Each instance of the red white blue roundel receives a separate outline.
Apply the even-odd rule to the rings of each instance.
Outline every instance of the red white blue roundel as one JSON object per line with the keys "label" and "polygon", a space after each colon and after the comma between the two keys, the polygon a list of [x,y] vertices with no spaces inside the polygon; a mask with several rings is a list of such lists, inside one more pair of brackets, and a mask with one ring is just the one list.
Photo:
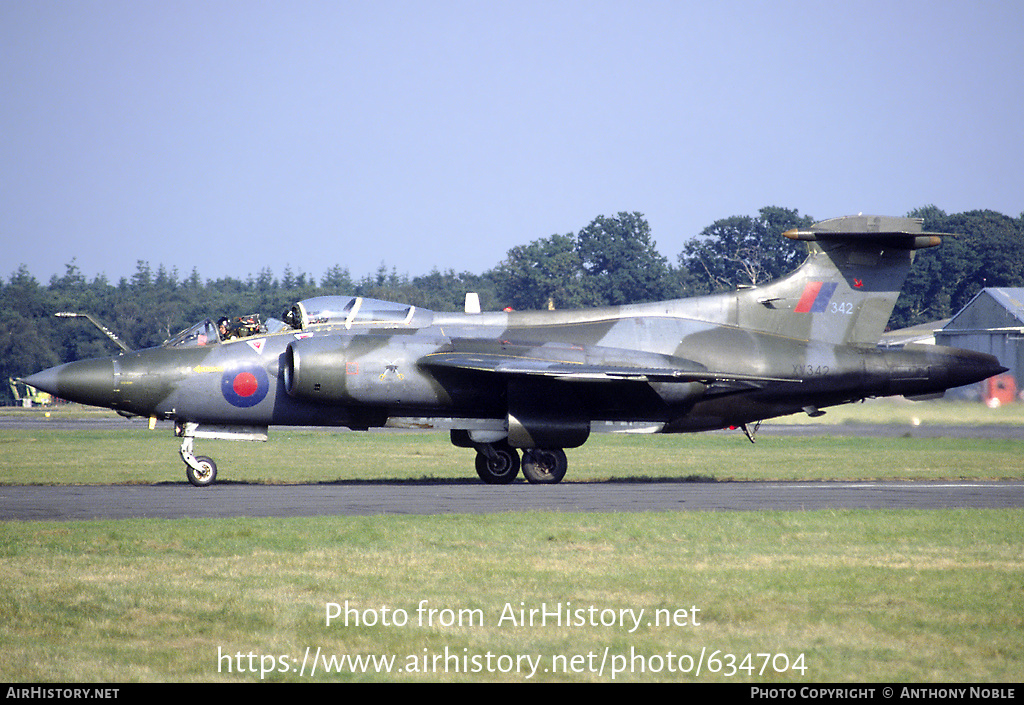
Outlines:
{"label": "red white blue roundel", "polygon": [[234,406],[242,408],[252,407],[264,399],[269,391],[269,380],[266,371],[258,365],[231,368],[222,375],[221,386],[222,394],[227,401]]}

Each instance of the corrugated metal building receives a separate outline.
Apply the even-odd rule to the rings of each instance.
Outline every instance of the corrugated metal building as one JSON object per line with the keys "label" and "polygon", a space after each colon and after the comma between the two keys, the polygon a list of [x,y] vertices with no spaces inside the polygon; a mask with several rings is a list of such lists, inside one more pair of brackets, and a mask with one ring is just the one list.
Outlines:
{"label": "corrugated metal building", "polygon": [[948,397],[975,397],[996,395],[1001,404],[1013,399],[1017,386],[1024,375],[1024,288],[985,288],[977,295],[940,330],[935,332],[936,344],[984,352],[994,355],[1009,370],[1003,378],[965,388],[949,391]]}

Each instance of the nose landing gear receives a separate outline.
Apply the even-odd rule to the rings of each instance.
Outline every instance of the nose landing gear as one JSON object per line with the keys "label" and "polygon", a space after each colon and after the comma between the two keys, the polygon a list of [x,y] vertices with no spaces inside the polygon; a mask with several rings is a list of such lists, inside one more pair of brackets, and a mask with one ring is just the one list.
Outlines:
{"label": "nose landing gear", "polygon": [[248,426],[205,424],[201,431],[197,422],[177,421],[175,425],[175,435],[183,439],[179,453],[186,466],[186,477],[191,484],[198,487],[210,486],[216,481],[217,465],[212,459],[206,456],[198,456],[193,453],[194,441],[196,437],[214,439],[256,441],[264,442],[268,439],[266,426]]}
{"label": "nose landing gear", "polygon": [[216,481],[217,468],[216,463],[210,458],[206,456],[197,456],[193,455],[194,433],[197,424],[187,423],[184,430],[182,444],[179,452],[186,467],[186,477],[191,484],[197,487],[204,487],[212,484]]}

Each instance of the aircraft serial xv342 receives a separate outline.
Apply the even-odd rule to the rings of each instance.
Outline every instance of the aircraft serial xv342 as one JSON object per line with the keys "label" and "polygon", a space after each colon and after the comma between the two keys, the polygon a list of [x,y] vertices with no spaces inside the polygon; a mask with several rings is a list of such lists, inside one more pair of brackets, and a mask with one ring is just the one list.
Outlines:
{"label": "aircraft serial xv342", "polygon": [[769,418],[801,412],[817,417],[825,407],[880,396],[926,397],[1003,372],[995,357],[971,351],[924,345],[883,348],[877,345],[917,249],[939,245],[943,234],[922,232],[921,219],[852,215],[785,232],[787,238],[807,242],[809,257],[793,274],[762,286],[695,298],[576,311],[479,312],[467,303],[466,313],[445,313],[360,297],[320,297],[297,302],[283,318],[244,330],[242,336],[222,339],[212,319],[202,321],[155,348],[64,364],[32,375],[24,382],[62,398],[134,415],[174,420],[189,481],[198,486],[213,483],[218,469],[212,459],[193,454],[195,438],[267,439],[268,426],[415,427],[448,430],[455,445],[475,450],[476,471],[485,483],[511,483],[520,472],[532,483],[559,483],[568,469],[564,449],[579,447],[595,432],[677,433],[737,427],[754,440],[750,425]]}

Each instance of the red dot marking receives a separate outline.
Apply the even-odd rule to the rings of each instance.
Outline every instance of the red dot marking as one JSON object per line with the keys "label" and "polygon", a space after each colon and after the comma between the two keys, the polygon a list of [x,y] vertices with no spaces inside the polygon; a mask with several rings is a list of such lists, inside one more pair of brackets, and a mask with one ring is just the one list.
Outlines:
{"label": "red dot marking", "polygon": [[232,386],[235,393],[240,397],[249,397],[256,393],[258,387],[258,383],[254,375],[248,372],[244,372],[237,375],[234,380]]}

